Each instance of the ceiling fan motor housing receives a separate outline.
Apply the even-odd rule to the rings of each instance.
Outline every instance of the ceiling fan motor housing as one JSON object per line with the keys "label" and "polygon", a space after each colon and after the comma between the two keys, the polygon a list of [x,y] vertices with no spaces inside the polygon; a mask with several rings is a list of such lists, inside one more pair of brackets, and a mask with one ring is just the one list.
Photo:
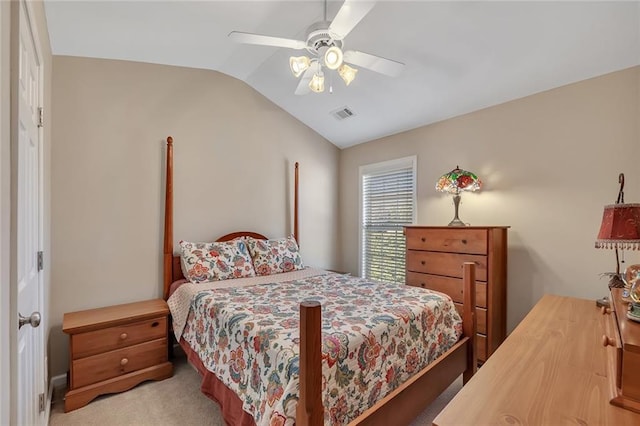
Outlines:
{"label": "ceiling fan motor housing", "polygon": [[341,49],[343,48],[343,40],[333,38],[328,28],[331,23],[327,21],[320,21],[310,26],[307,31],[308,34],[307,39],[307,51],[315,56],[322,55],[328,48],[335,46]]}

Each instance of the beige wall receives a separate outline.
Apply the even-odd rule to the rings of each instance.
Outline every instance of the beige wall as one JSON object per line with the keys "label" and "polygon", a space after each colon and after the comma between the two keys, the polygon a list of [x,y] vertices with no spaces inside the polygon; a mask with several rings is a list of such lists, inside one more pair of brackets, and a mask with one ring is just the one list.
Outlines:
{"label": "beige wall", "polygon": [[210,240],[230,231],[253,230],[272,237],[282,237],[292,232],[291,205],[293,162],[300,161],[301,196],[300,205],[300,242],[303,259],[307,264],[329,268],[336,267],[338,149],[244,83],[218,72],[130,62],[55,56],[54,62],[53,97],[54,141],[52,188],[53,202],[52,351],[54,375],[67,369],[67,339],[60,329],[64,312],[161,297],[162,285],[161,268],[165,137],[171,134],[175,142],[175,240]]}
{"label": "beige wall", "polygon": [[[451,197],[434,191],[434,185],[438,177],[456,166],[476,172],[486,183],[481,193],[463,194],[460,215],[461,219],[474,225],[509,225],[508,327],[511,331],[543,294],[549,293],[594,299],[607,294],[607,280],[599,277],[599,273],[616,269],[614,251],[594,249],[604,205],[616,202],[618,173],[626,173],[625,202],[640,202],[640,130],[640,66],[563,87],[343,150],[340,157],[340,217],[343,270],[358,273],[358,168],[362,165],[417,154],[417,224],[446,225],[454,215]],[[640,261],[639,252],[626,252],[627,263]]]}

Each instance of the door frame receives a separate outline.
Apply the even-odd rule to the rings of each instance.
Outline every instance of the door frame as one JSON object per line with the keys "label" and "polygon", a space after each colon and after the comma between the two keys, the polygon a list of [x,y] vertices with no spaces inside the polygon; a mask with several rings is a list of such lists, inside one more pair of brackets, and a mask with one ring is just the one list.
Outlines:
{"label": "door frame", "polygon": [[[10,172],[11,168],[10,149],[10,105],[9,96],[0,96],[0,251],[0,347],[10,349],[0,351],[0,389],[10,389],[10,359],[12,348],[10,344],[10,271],[10,202]],[[0,1],[0,93],[9,93],[10,89],[10,16],[10,3]],[[6,394],[0,400],[0,424],[9,424],[12,395]]]}

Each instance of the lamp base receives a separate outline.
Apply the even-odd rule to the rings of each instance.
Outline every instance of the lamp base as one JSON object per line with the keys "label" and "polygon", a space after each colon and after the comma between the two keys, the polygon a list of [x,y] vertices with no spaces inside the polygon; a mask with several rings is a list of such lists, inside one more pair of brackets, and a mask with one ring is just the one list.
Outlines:
{"label": "lamp base", "polygon": [[626,287],[626,285],[619,274],[613,274],[610,279],[609,284],[608,283],[609,288],[622,288]]}
{"label": "lamp base", "polygon": [[467,226],[467,224],[466,224],[460,220],[460,219],[456,217],[447,225],[450,226]]}
{"label": "lamp base", "polygon": [[453,198],[454,202],[455,212],[453,220],[447,225],[450,226],[467,226],[467,224],[466,224],[459,219],[458,214],[459,207],[460,201],[461,198],[459,194],[455,194]]}

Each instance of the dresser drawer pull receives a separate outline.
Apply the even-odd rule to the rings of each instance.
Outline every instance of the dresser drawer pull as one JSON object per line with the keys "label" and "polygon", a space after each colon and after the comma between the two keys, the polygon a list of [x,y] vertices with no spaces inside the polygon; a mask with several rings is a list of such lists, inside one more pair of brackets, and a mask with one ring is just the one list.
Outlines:
{"label": "dresser drawer pull", "polygon": [[611,313],[611,309],[607,307],[603,306],[602,305],[601,310],[602,315],[610,314]]}
{"label": "dresser drawer pull", "polygon": [[120,335],[120,339],[123,340],[127,339],[128,335],[127,333],[123,333]]}
{"label": "dresser drawer pull", "polygon": [[120,362],[120,365],[123,367],[127,365],[128,361],[128,359],[126,358],[122,358]]}
{"label": "dresser drawer pull", "polygon": [[421,265],[425,265],[426,262],[423,260],[421,261]]}
{"label": "dresser drawer pull", "polygon": [[463,244],[467,244],[467,240],[466,239],[462,239],[461,241]]}
{"label": "dresser drawer pull", "polygon": [[423,289],[424,288],[426,287],[425,283],[420,283],[420,285]]}
{"label": "dresser drawer pull", "polygon": [[154,322],[150,325],[153,327],[157,327],[159,324],[159,322],[157,321]]}
{"label": "dresser drawer pull", "polygon": [[615,346],[615,341],[607,336],[605,335],[603,335],[602,340],[602,344],[604,347],[609,346]]}

